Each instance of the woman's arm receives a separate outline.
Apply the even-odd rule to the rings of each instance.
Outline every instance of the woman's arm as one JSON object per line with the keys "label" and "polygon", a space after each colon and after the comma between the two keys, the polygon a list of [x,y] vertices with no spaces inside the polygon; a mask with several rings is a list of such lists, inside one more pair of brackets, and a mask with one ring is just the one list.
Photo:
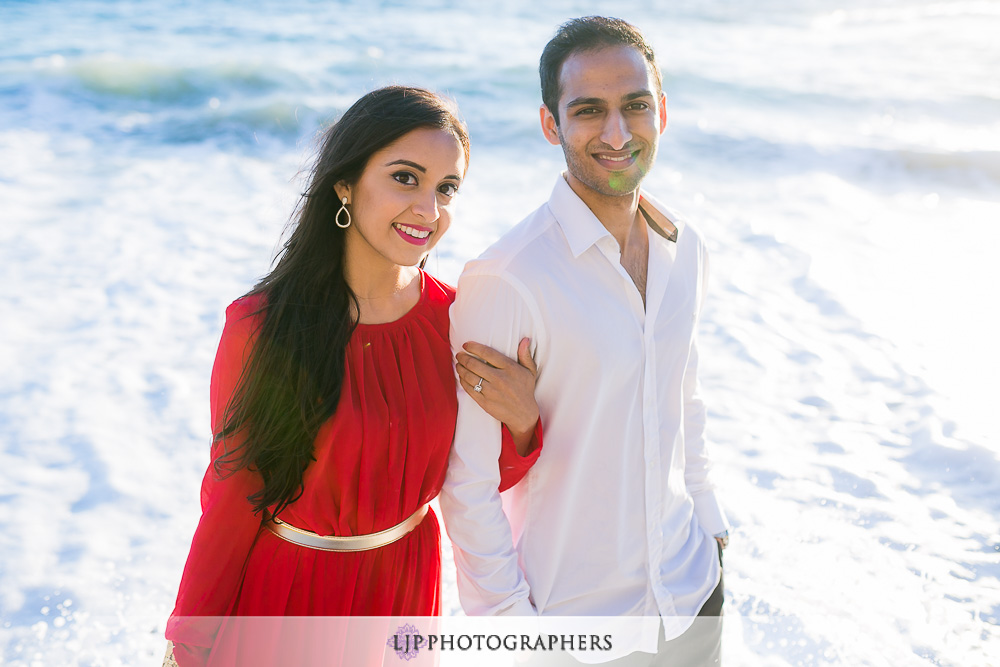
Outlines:
{"label": "woman's arm", "polygon": [[543,442],[543,434],[542,423],[539,419],[529,441],[527,453],[521,454],[519,449],[506,426],[502,427],[501,451],[498,460],[500,475],[500,482],[497,489],[501,493],[511,488],[521,481],[537,460],[542,450]]}
{"label": "woman's arm", "polygon": [[478,405],[507,428],[519,454],[523,456],[529,453],[539,416],[539,411],[534,395],[537,368],[529,351],[530,339],[524,338],[519,342],[516,361],[490,347],[473,342],[467,342],[456,356],[456,367],[462,386]]}
{"label": "woman's arm", "polygon": [[[245,469],[220,477],[214,469],[214,459],[240,444],[237,437],[213,443],[210,462],[203,480],[201,494],[202,516],[194,535],[180,584],[175,608],[167,624],[166,638],[174,642],[174,658],[181,667],[204,664],[212,647],[221,618],[230,613],[242,580],[243,567],[260,527],[260,516],[255,514],[247,497],[262,488],[262,480],[258,474]],[[227,308],[227,320],[213,367],[211,386],[211,416],[213,433],[218,433],[224,425],[226,407],[235,390],[249,354],[254,321],[252,305],[239,301]]]}
{"label": "woman's arm", "polygon": [[503,492],[517,484],[527,473],[540,455],[543,442],[543,431],[534,392],[537,369],[529,350],[531,340],[524,338],[519,343],[516,361],[489,347],[473,342],[466,343],[456,357],[456,367],[463,388],[487,413],[502,423],[501,452],[498,461],[501,477],[498,491]]}

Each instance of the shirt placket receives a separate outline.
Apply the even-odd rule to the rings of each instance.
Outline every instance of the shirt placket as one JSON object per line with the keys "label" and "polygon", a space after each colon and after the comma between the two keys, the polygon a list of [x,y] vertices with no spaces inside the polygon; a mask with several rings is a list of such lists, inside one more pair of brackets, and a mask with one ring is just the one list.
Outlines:
{"label": "shirt placket", "polygon": [[662,616],[675,616],[677,612],[672,594],[663,587],[659,570],[663,560],[665,537],[663,533],[664,484],[666,478],[663,468],[663,447],[660,441],[661,430],[658,394],[659,385],[657,376],[658,354],[656,343],[656,325],[674,259],[674,248],[651,234],[647,270],[646,325],[643,334],[644,354],[642,402],[643,418],[645,471],[646,475],[645,498],[648,553],[648,574],[658,613]]}
{"label": "shirt placket", "polygon": [[645,327],[646,312],[642,297],[631,277],[621,263],[621,255],[617,241],[609,234],[598,241],[597,246],[619,276],[623,283],[622,287],[634,318],[635,323],[641,333]]}
{"label": "shirt placket", "polygon": [[661,449],[659,441],[660,428],[657,409],[656,354],[654,328],[650,323],[655,322],[655,313],[661,300],[664,279],[664,263],[655,260],[656,252],[651,246],[647,270],[648,281],[645,304],[631,277],[622,265],[620,252],[616,240],[606,236],[598,245],[621,279],[623,289],[640,332],[642,365],[641,385],[642,403],[645,526],[647,549],[647,575],[654,598],[655,608],[650,604],[645,605],[645,614],[674,615],[675,609],[672,596],[665,590],[660,582],[659,569],[663,553],[662,512],[663,483]]}

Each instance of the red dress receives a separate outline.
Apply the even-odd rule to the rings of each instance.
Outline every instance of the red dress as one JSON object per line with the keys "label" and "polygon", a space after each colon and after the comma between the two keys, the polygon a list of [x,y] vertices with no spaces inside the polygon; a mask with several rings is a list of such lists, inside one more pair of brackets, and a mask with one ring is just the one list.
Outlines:
{"label": "red dress", "polygon": [[[345,378],[337,411],[321,428],[314,445],[314,460],[305,471],[302,496],[280,513],[284,523],[322,535],[352,536],[378,532],[398,524],[439,494],[443,482],[457,414],[456,382],[449,338],[448,311],[456,291],[421,271],[421,294],[418,303],[397,321],[381,324],[359,324],[347,346]],[[196,531],[166,635],[175,643],[175,658],[182,667],[206,662],[222,619],[211,622],[201,617],[252,616],[431,616],[440,614],[440,531],[433,511],[407,536],[382,548],[352,553],[330,552],[290,544],[262,527],[260,514],[254,514],[247,497],[263,485],[259,474],[244,469],[219,480],[210,464],[203,481],[201,495],[203,515]],[[220,430],[227,404],[243,369],[262,296],[251,296],[230,304],[211,379],[211,414],[214,433]],[[505,428],[501,490],[520,480],[538,456],[540,446],[524,458],[517,455]]]}

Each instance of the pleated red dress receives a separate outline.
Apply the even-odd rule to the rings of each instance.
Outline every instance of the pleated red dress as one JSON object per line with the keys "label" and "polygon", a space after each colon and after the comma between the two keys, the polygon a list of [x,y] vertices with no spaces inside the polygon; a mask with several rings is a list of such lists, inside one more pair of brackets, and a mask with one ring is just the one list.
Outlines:
{"label": "pleated red dress", "polygon": [[[315,441],[314,460],[305,471],[302,496],[282,511],[280,518],[287,524],[322,535],[351,536],[375,533],[397,525],[441,492],[457,414],[456,382],[449,339],[448,310],[456,295],[453,288],[422,272],[419,303],[398,320],[382,324],[359,324],[348,344],[342,393],[336,413],[323,425]],[[220,480],[210,464],[201,487],[202,517],[196,530],[166,635],[175,644],[174,655],[180,666],[218,663],[213,651],[221,619],[211,621],[205,617],[252,616],[431,616],[440,614],[441,551],[439,526],[432,510],[411,533],[386,547],[351,553],[321,551],[287,542],[261,526],[261,518],[246,499],[263,485],[259,474],[244,469]],[[262,297],[252,296],[231,303],[212,374],[211,413],[214,433],[222,428],[225,408],[235,388],[248,355]],[[528,456],[519,457],[505,432],[501,490],[522,478],[540,453],[540,445]]]}

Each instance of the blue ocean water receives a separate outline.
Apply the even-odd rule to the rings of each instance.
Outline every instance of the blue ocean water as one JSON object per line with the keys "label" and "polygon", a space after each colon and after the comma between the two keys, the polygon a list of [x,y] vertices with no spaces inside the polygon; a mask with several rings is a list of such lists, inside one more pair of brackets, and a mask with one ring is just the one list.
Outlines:
{"label": "blue ocean water", "polygon": [[[453,96],[470,128],[474,151],[458,220],[430,261],[433,271],[453,282],[465,262],[546,198],[563,159],[538,131],[537,56],[559,23],[573,16],[612,12],[641,26],[658,52],[668,99],[669,124],[648,187],[698,222],[712,250],[712,282],[704,332],[706,391],[718,398],[713,417],[722,451],[735,451],[733,479],[752,479],[759,503],[783,493],[806,508],[818,493],[808,467],[785,469],[804,447],[860,458],[836,467],[831,485],[851,497],[834,518],[847,522],[888,515],[920,545],[945,544],[935,563],[892,561],[876,574],[893,585],[913,571],[926,598],[960,598],[955,615],[996,623],[995,577],[960,576],[979,587],[961,594],[950,569],[976,571],[974,552],[992,556],[984,514],[994,516],[1000,444],[992,415],[1000,366],[996,251],[1000,238],[1000,2],[727,0],[664,2],[254,2],[0,1],[0,310],[0,439],[0,612],[12,638],[0,643],[9,664],[30,664],[36,653],[89,664],[121,664],[158,642],[197,510],[197,482],[204,471],[207,376],[225,305],[265,272],[301,186],[316,134],[365,91],[390,83],[422,85]],[[754,583],[790,575],[813,581],[807,566],[778,560],[765,545],[733,575],[739,613],[767,607],[800,621],[787,599],[750,592]],[[857,636],[806,629],[808,642],[835,657],[800,656],[796,633],[774,626],[753,647],[763,656],[773,649],[785,664],[850,664]],[[932,488],[949,490],[933,511],[970,532],[944,540],[904,500]],[[954,640],[931,637],[908,617],[900,650],[945,663]],[[861,621],[882,633],[890,622],[862,580],[851,580],[844,593],[866,602]],[[861,477],[865,450],[879,453],[869,466],[890,469],[882,488]],[[835,521],[825,548],[839,557],[852,536]],[[770,447],[785,446],[771,470],[751,470]],[[64,601],[71,595],[101,623],[86,625]],[[904,543],[875,520],[878,542]],[[445,582],[446,609],[457,610],[453,579]],[[111,638],[123,615],[129,640]],[[974,653],[961,651],[957,662],[975,665]],[[915,614],[940,619],[914,602]]]}
{"label": "blue ocean water", "polygon": [[[534,115],[511,112],[537,106],[536,55],[560,20],[601,8],[590,2],[506,3],[503,9],[471,3],[254,3],[252,9],[237,3],[9,2],[2,5],[4,38],[1,46],[3,126],[64,133],[110,143],[105,149],[207,142],[255,151],[262,141],[277,141],[274,149],[309,136],[363,90],[389,82],[417,83],[453,94],[458,100],[481,145],[494,149],[534,139]],[[669,92],[682,109],[737,108],[771,116],[774,125],[815,123],[840,125],[845,134],[856,129],[848,124],[869,114],[920,115],[932,122],[966,127],[965,134],[990,129],[997,112],[994,51],[986,39],[997,12],[993,3],[861,3],[785,2],[727,3],[616,3],[618,13],[643,27],[660,52]],[[810,158],[807,148],[739,137],[738,126],[723,132],[676,133],[692,156],[726,155],[728,162],[782,160],[797,165]],[[998,167],[988,156],[967,156],[968,166],[995,173]],[[873,141],[868,150],[920,149]],[[970,140],[962,149],[985,148]]]}
{"label": "blue ocean water", "polygon": [[[480,151],[518,151],[538,146],[536,55],[560,20],[602,8],[591,2],[505,3],[504,9],[473,3],[255,3],[251,9],[237,3],[7,2],[1,7],[4,37],[0,45],[0,122],[3,127],[95,141],[105,154],[127,154],[181,144],[204,144],[258,155],[284,151],[309,138],[362,91],[389,82],[415,83],[450,93],[460,102]],[[644,28],[659,49],[672,109],[681,119],[720,120],[667,135],[672,161],[703,171],[759,174],[762,166],[773,175],[819,168],[869,184],[899,170],[902,179],[965,181],[970,177],[995,185],[1000,169],[995,150],[982,140],[995,136],[997,55],[987,38],[997,19],[995,3],[912,3],[720,2],[616,3],[616,11]],[[916,124],[907,134],[882,126],[904,119]]]}
{"label": "blue ocean water", "polygon": [[[59,174],[83,190],[63,210],[94,193],[93,177],[128,170],[132,161],[168,155],[249,157],[301,167],[315,134],[364,91],[389,83],[412,83],[445,92],[457,100],[470,127],[475,151],[469,189],[505,190],[505,214],[484,223],[502,229],[532,208],[561,157],[544,143],[537,129],[537,55],[557,24],[572,16],[609,10],[594,2],[480,4],[451,2],[258,2],[68,2],[6,2],[0,5],[0,156],[0,177],[13,190],[34,171]],[[981,238],[979,225],[995,226],[997,209],[975,203],[995,201],[1000,190],[1000,52],[993,38],[1000,21],[996,2],[821,2],[715,0],[708,2],[616,2],[614,11],[642,27],[658,50],[669,98],[670,123],[653,184],[676,192],[681,204],[695,197],[740,207],[766,228],[781,227],[828,247],[813,230],[831,225],[855,231],[863,241],[882,208],[898,210],[899,198],[918,202],[912,228],[956,229],[956,238]],[[882,296],[908,315],[876,324],[886,307],[859,307],[858,315],[894,339],[912,338],[913,355],[928,359],[954,344],[954,336],[913,334],[937,326],[896,296],[905,285],[894,285]],[[830,280],[829,287],[863,297],[872,283],[886,284],[924,258],[890,255],[880,259],[889,275],[850,272]],[[934,363],[949,395],[962,390],[968,373],[981,360],[948,358]],[[946,317],[959,331],[983,331],[982,324],[961,321],[983,293],[975,287]],[[42,166],[30,161],[42,141],[55,160]],[[956,403],[983,409],[978,386]],[[458,264],[477,248],[441,249]],[[954,247],[943,258],[967,266],[962,247]],[[827,177],[855,192],[848,197],[828,186]],[[997,276],[977,270],[974,285],[986,284]],[[922,222],[932,201],[934,221]],[[991,357],[988,367],[1000,373],[1000,362]],[[941,281],[913,288],[934,291]],[[936,300],[956,301],[942,291]],[[15,205],[7,219],[17,222]]]}

